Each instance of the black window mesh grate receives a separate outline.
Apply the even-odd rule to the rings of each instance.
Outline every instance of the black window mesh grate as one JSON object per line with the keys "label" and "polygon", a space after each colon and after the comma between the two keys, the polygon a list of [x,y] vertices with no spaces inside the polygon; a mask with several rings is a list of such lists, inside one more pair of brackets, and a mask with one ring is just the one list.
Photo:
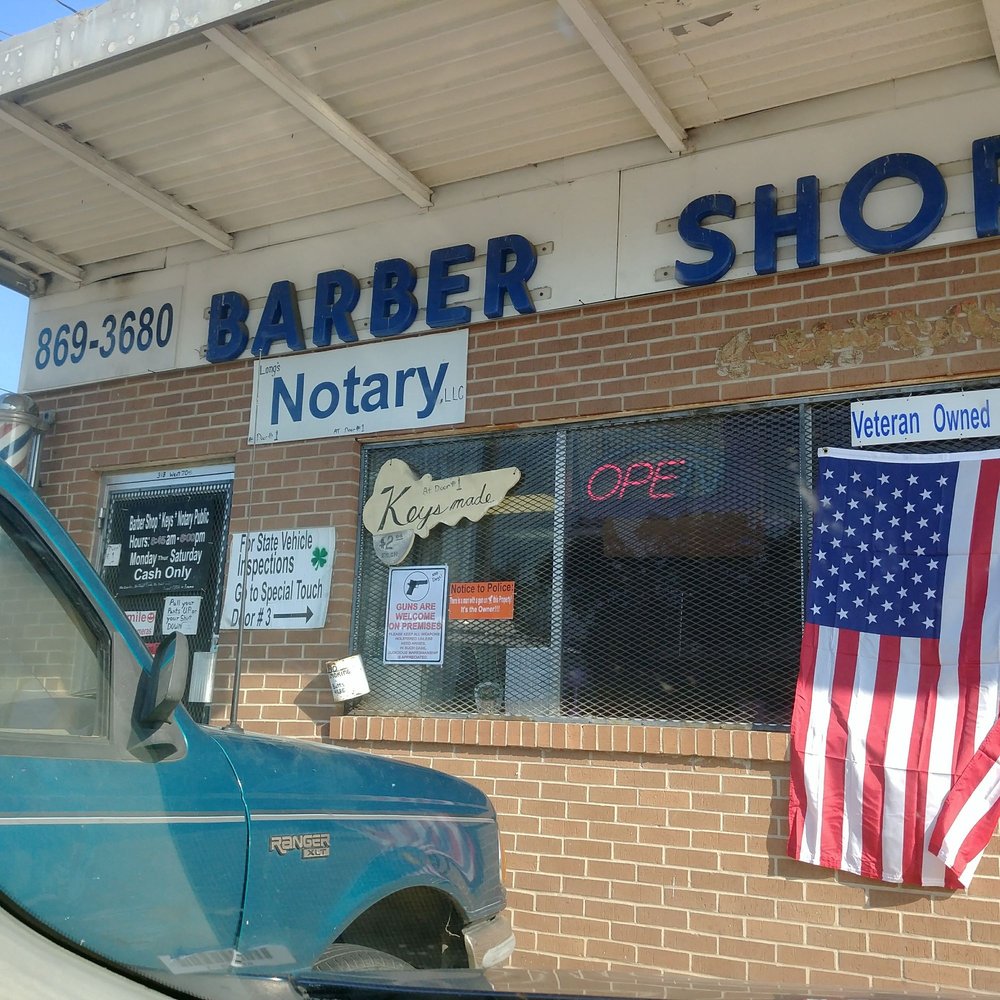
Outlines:
{"label": "black window mesh grate", "polygon": [[[366,713],[405,714],[503,713],[509,716],[788,728],[798,666],[804,570],[810,525],[807,499],[818,446],[850,447],[850,400],[838,399],[779,405],[753,405],[689,414],[368,447],[363,456],[363,496],[370,496],[378,469],[388,458],[402,458],[417,474],[439,479],[516,465],[523,476],[501,509],[477,522],[438,527],[414,545],[404,565],[448,566],[450,583],[514,581],[514,615],[511,621],[447,622],[443,666],[382,663],[388,569],[377,560],[370,535],[363,536],[354,613],[354,647],[363,657],[372,691],[354,710]],[[912,444],[885,450],[910,451],[983,450],[1000,445],[1000,438]]]}

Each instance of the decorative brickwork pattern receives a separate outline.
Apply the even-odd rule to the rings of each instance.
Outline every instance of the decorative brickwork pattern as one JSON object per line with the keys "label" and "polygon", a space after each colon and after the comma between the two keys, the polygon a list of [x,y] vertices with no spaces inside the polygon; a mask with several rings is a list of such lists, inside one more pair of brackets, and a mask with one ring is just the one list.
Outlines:
{"label": "decorative brickwork pattern", "polygon": [[[239,362],[38,395],[40,408],[54,411],[58,423],[43,443],[40,491],[84,549],[96,557],[96,522],[102,475],[129,470],[235,462],[232,532],[332,524],[336,531],[333,590],[325,629],[299,632],[247,631],[243,643],[240,721],[249,730],[314,739],[329,739],[445,769],[473,780],[492,796],[500,815],[522,967],[658,969],[814,986],[893,987],[903,982],[960,990],[1000,990],[1000,845],[994,839],[967,894],[890,888],[798,864],[786,858],[787,737],[773,733],[478,719],[345,718],[336,714],[322,663],[348,653],[357,533],[361,442],[342,438],[249,449],[247,441],[252,366]],[[1000,344],[986,320],[1000,296],[1000,241],[993,240],[689,289],[478,325],[470,331],[467,425],[446,434],[886,386],[1000,375]],[[816,332],[861,329],[881,312],[914,317],[915,349],[814,350]],[[222,631],[212,722],[228,722],[237,635]],[[932,336],[932,350],[923,350],[918,333],[962,311],[963,334]]]}

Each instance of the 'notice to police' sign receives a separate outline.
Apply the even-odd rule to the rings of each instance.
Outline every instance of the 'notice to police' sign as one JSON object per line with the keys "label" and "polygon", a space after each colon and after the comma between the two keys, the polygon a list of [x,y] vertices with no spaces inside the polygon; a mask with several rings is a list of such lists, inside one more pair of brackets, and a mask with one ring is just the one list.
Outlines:
{"label": "'notice to police' sign", "polygon": [[335,541],[333,526],[235,534],[232,539],[221,624],[222,628],[239,628],[242,617],[243,627],[261,629],[292,629],[321,628],[325,623],[330,592]]}
{"label": "'notice to police' sign", "polygon": [[873,399],[851,403],[852,446],[882,445],[915,441],[945,440],[1000,435],[1000,389],[886,399]]}

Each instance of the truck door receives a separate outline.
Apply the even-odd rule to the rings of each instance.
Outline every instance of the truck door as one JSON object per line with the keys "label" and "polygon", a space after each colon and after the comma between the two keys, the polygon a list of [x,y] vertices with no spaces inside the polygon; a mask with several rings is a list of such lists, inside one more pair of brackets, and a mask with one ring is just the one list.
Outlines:
{"label": "truck door", "polygon": [[180,709],[166,725],[142,726],[138,714],[150,663],[141,642],[81,554],[39,501],[0,469],[0,890],[13,902],[74,941],[126,963],[149,968],[208,967],[236,943],[241,915],[248,834],[242,797],[230,765],[215,741]]}

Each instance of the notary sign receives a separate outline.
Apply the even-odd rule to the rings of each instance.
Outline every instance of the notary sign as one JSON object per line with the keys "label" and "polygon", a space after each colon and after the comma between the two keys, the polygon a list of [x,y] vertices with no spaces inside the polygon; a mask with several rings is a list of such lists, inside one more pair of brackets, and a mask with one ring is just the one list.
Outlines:
{"label": "notary sign", "polygon": [[255,367],[248,441],[253,445],[464,423],[466,412],[468,330],[455,332],[386,343],[368,344],[318,353],[293,354],[259,361]]}
{"label": "notary sign", "polygon": [[267,629],[320,629],[325,623],[330,592],[335,536],[334,527],[317,527],[234,534],[232,540],[227,574],[221,628],[244,628]]}
{"label": "notary sign", "polygon": [[853,446],[885,445],[894,443],[996,436],[1000,435],[1000,389],[885,399],[872,399],[851,403],[851,432]]}

